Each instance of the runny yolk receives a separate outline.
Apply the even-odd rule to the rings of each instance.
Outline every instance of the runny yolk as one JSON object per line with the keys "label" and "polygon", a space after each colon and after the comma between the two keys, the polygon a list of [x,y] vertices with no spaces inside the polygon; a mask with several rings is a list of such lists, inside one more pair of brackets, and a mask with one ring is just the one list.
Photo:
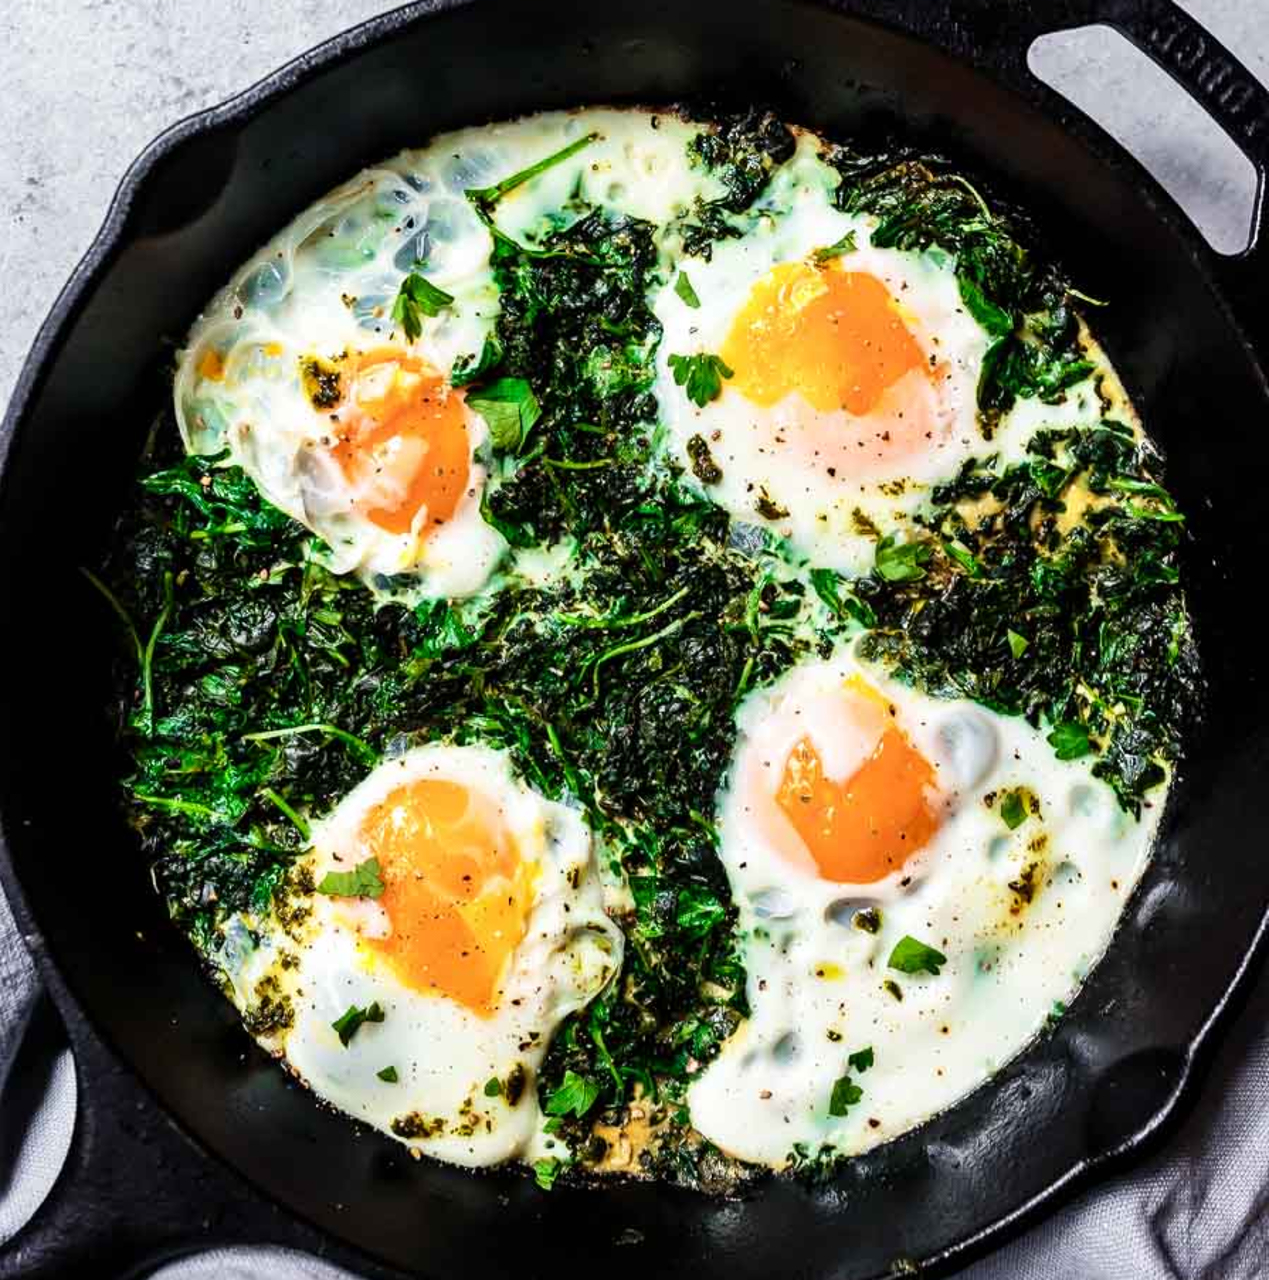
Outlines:
{"label": "runny yolk", "polygon": [[471,454],[462,395],[419,359],[388,347],[361,355],[344,367],[345,394],[336,415],[337,427],[333,454],[353,489],[370,494],[361,509],[369,520],[390,534],[410,533],[421,511],[424,515],[422,535],[450,519],[468,487]]}
{"label": "runny yolk", "polygon": [[378,901],[391,921],[391,933],[385,938],[364,938],[364,944],[384,957],[398,978],[416,991],[446,995],[483,1018],[497,1009],[503,970],[524,935],[532,902],[533,868],[521,861],[519,848],[488,802],[457,782],[422,778],[396,788],[364,817],[359,833],[365,854],[377,858],[384,890]]}
{"label": "runny yolk", "polygon": [[871,755],[844,782],[825,777],[820,754],[808,737],[802,737],[794,746],[785,763],[776,798],[824,877],[835,882],[872,883],[896,870],[927,843],[938,827],[938,818],[928,798],[928,790],[935,786],[935,771],[898,728],[887,725]]}
{"label": "runny yolk", "polygon": [[736,316],[720,356],[733,370],[734,380],[728,383],[753,403],[769,407],[796,390],[821,413],[844,408],[854,416],[869,414],[887,389],[914,368],[929,374],[928,360],[897,309],[885,284],[873,274],[847,270],[833,262],[823,267],[795,261],[777,265],[754,286],[747,301]]}

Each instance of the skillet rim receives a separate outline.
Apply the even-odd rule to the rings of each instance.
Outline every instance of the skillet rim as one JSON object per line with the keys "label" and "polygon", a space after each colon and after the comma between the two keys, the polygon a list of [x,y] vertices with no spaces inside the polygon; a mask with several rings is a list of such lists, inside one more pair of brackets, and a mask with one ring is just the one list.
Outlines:
{"label": "skillet rim", "polygon": [[[243,126],[298,87],[355,54],[390,41],[404,31],[435,16],[471,7],[481,0],[415,0],[335,34],[222,101],[184,117],[163,130],[137,155],[121,177],[98,232],[58,293],[23,362],[0,427],[0,501],[9,477],[8,454],[28,423],[26,418],[74,325],[134,231],[132,217],[157,169],[186,145],[220,129]],[[1098,0],[1053,0],[1053,10],[1068,10],[1066,17],[1025,21],[1014,32],[1021,61],[1008,75],[1000,51],[973,45],[973,39],[939,38],[937,18],[920,17],[922,0],[785,0],[790,3],[869,24],[934,48],[1039,112],[1079,143],[1097,163],[1125,172],[1151,211],[1178,238],[1243,348],[1263,390],[1269,387],[1269,352],[1261,352],[1233,298],[1229,272],[1243,262],[1261,265],[1257,239],[1264,189],[1258,192],[1251,245],[1238,255],[1218,255],[1140,161],[1079,108],[1033,76],[1024,63],[1033,36],[1097,21]],[[1188,1043],[1174,1087],[1147,1120],[1120,1141],[1094,1154],[1081,1156],[1066,1172],[1024,1203],[921,1260],[924,1269],[960,1265],[1008,1239],[1085,1188],[1146,1155],[1153,1144],[1176,1126],[1194,1101],[1222,1028],[1245,1002],[1255,973],[1269,953],[1269,908],[1268,904],[1234,974]],[[50,952],[12,861],[0,813],[0,880],[24,940],[67,1026],[78,1062],[81,1037],[124,1067],[163,1118],[170,1120],[201,1155],[209,1156],[234,1173],[268,1203],[278,1204],[271,1193],[189,1129],[117,1047],[107,1027],[82,1004]],[[979,8],[978,0],[947,0],[945,10]],[[307,1216],[283,1203],[283,1211],[304,1222]],[[335,1235],[342,1246],[360,1253],[358,1247]]]}

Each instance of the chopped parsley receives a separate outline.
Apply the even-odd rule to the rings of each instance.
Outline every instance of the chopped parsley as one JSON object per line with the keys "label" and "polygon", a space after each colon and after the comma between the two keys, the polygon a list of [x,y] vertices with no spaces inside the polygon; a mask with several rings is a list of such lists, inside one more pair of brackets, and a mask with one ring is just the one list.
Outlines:
{"label": "chopped parsley", "polygon": [[831,245],[816,249],[813,255],[816,262],[821,264],[857,250],[856,232],[852,229]]}
{"label": "chopped parsley", "polygon": [[399,1079],[397,1068],[392,1064],[381,1069],[376,1073],[377,1078],[386,1083],[397,1083]]}
{"label": "chopped parsley", "polygon": [[1094,749],[1087,727],[1080,723],[1072,721],[1063,721],[1055,726],[1051,733],[1047,736],[1047,741],[1053,748],[1057,758],[1064,761],[1077,759],[1089,754]]}
{"label": "chopped parsley", "polygon": [[331,896],[377,898],[383,894],[385,886],[380,875],[380,868],[377,858],[371,857],[356,866],[353,870],[345,872],[329,871],[316,886],[316,892]]}
{"label": "chopped parsley", "polygon": [[923,579],[926,575],[925,565],[931,557],[931,548],[927,543],[919,541],[898,543],[894,534],[882,538],[877,544],[875,554],[875,572],[887,582],[908,582]]}
{"label": "chopped parsley", "polygon": [[1007,792],[1001,800],[999,810],[1000,817],[1010,830],[1015,830],[1026,820],[1027,810],[1022,793],[1017,788]]}
{"label": "chopped parsley", "polygon": [[723,380],[733,377],[733,372],[720,356],[703,353],[690,356],[671,354],[668,359],[676,384],[683,387],[689,399],[699,407],[704,407],[721,394]]}
{"label": "chopped parsley", "polygon": [[906,934],[893,948],[887,963],[888,967],[907,974],[916,974],[924,971],[934,976],[938,976],[947,958],[942,952]]}
{"label": "chopped parsley", "polygon": [[353,1005],[338,1019],[331,1025],[338,1035],[342,1045],[346,1048],[364,1023],[382,1023],[385,1019],[384,1011],[377,1002],[373,1002],[363,1009]]}
{"label": "chopped parsley", "polygon": [[680,270],[677,276],[674,288],[677,295],[688,307],[695,309],[700,308],[700,300],[686,272]]}
{"label": "chopped parsley", "polygon": [[409,342],[417,341],[422,334],[422,317],[434,317],[455,301],[453,296],[434,285],[416,271],[411,271],[402,282],[392,308],[392,320],[399,324]]}
{"label": "chopped parsley", "polygon": [[486,421],[494,449],[513,453],[520,449],[541,415],[541,408],[529,382],[520,377],[501,377],[468,394],[466,403]]}
{"label": "chopped parsley", "polygon": [[829,1106],[829,1115],[835,1117],[842,1117],[846,1115],[851,1107],[855,1105],[862,1099],[863,1093],[862,1088],[853,1082],[852,1077],[848,1074],[839,1078],[834,1084],[831,1092]]}
{"label": "chopped parsley", "polygon": [[571,1070],[566,1070],[561,1084],[550,1096],[547,1100],[545,1108],[547,1114],[553,1116],[563,1116],[571,1114],[579,1119],[587,1114],[598,1098],[601,1089],[594,1081],[579,1075]]}

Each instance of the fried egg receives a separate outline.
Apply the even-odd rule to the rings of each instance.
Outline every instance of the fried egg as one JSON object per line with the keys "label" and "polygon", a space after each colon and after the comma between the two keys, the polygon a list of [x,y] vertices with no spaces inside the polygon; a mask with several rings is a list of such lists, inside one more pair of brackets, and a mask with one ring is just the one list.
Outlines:
{"label": "fried egg", "polygon": [[805,662],[745,700],[738,714],[738,743],[719,805],[722,857],[738,909],[751,1013],[688,1093],[692,1122],[704,1136],[735,1157],[780,1168],[795,1149],[854,1154],[896,1136],[963,1096],[1024,1047],[1102,953],[1149,853],[1156,817],[1133,821],[1083,760],[1058,761],[1041,731],[968,702],[935,700],[897,682],[845,651],[830,659]]}
{"label": "fried egg", "polygon": [[[544,114],[509,123],[454,133],[365,171],[306,210],[243,266],[195,324],[180,355],[174,389],[175,412],[188,452],[221,455],[244,468],[270,502],[323,538],[335,573],[356,572],[372,585],[432,597],[464,597],[481,591],[507,552],[505,540],[480,514],[490,470],[489,430],[453,378],[454,362],[477,360],[498,314],[498,293],[490,263],[492,236],[464,193],[491,185],[568,145],[590,137],[577,161],[549,170],[499,201],[498,220],[505,233],[530,241],[559,226],[559,208],[575,201],[662,222],[680,214],[699,190],[717,194],[713,179],[689,180],[685,148],[694,130],[682,120],[615,111]],[[412,340],[392,309],[403,281],[412,271],[453,300],[418,318],[421,332]]]}
{"label": "fried egg", "polygon": [[490,1164],[544,1150],[535,1076],[559,1021],[594,997],[620,967],[623,935],[605,914],[587,829],[579,813],[540,795],[514,774],[506,754],[489,748],[435,744],[381,763],[317,824],[297,882],[306,886],[261,920],[239,917],[226,952],[232,991],[250,1030],[318,1095],[342,1110],[438,1159],[469,1166]]}
{"label": "fried egg", "polygon": [[[874,218],[840,213],[831,201],[839,177],[818,157],[819,142],[803,133],[794,157],[778,171],[749,231],[716,244],[708,262],[666,246],[673,265],[653,305],[663,328],[657,389],[670,455],[691,479],[694,471],[709,496],[741,521],[768,528],[807,560],[854,576],[871,569],[877,538],[898,531],[926,502],[931,484],[952,477],[971,456],[993,451],[1009,461],[1021,456],[1041,417],[1054,426],[1069,415],[1096,418],[1097,402],[1091,382],[1071,391],[1069,408],[1019,403],[986,443],[977,420],[977,385],[990,338],[964,307],[950,257],[937,249],[922,254],[873,246]],[[720,361],[720,394],[700,405],[676,377],[675,357],[714,356]],[[713,465],[703,473],[698,460],[706,449]]]}

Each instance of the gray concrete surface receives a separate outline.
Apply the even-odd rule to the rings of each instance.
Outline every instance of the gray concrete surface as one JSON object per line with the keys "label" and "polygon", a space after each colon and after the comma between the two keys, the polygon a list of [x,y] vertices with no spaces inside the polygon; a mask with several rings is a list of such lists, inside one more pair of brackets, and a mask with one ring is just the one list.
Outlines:
{"label": "gray concrete surface", "polygon": [[[390,6],[375,0],[105,0],[4,0],[0,5],[0,228],[0,404],[5,403],[31,340],[66,276],[93,239],[121,174],[145,143],[168,124],[236,92],[315,43]],[[1188,113],[1183,99],[1139,61],[1127,66],[1108,49],[1104,33],[1094,32],[1035,50],[1033,65],[1069,85],[1079,103],[1109,103],[1135,117],[1121,124],[1130,146],[1185,204],[1196,211],[1218,248],[1238,247],[1246,238],[1249,167]],[[1269,8],[1259,0],[1185,0],[1186,6],[1269,81]]]}

